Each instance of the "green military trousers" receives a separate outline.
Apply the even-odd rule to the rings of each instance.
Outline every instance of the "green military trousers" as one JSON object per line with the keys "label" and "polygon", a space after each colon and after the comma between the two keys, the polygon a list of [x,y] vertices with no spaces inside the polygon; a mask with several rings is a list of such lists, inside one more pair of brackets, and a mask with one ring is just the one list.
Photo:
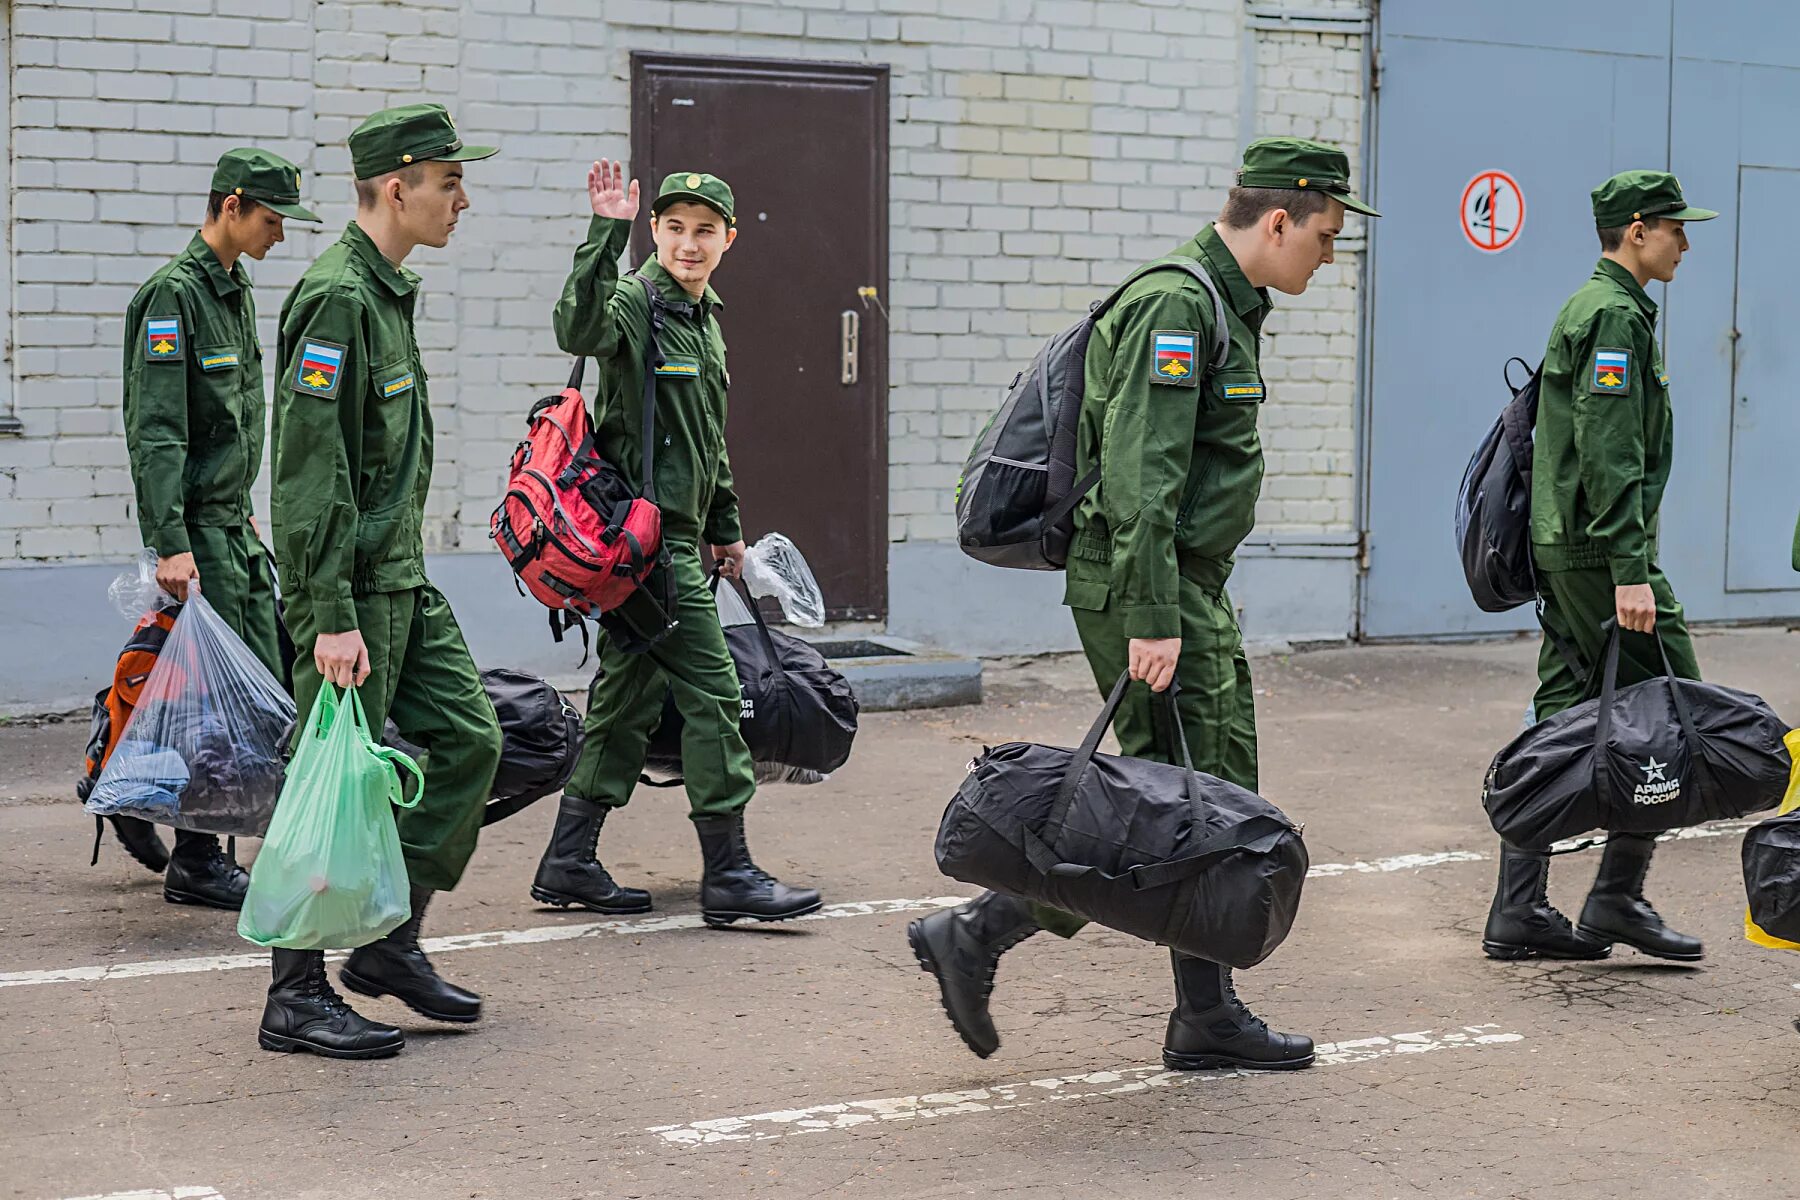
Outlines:
{"label": "green military trousers", "polygon": [[[404,739],[425,750],[423,790],[416,808],[395,810],[409,882],[435,891],[454,888],[474,850],[500,756],[501,738],[494,711],[446,599],[429,584],[419,588],[360,596],[355,599],[360,632],[368,648],[371,670],[358,691],[372,734],[379,741],[385,720],[391,718]],[[294,673],[299,725],[303,728],[323,682],[311,653],[318,633],[308,606],[291,601],[284,614],[297,651]]]}
{"label": "green military trousers", "polygon": [[[1606,568],[1540,572],[1546,626],[1575,650],[1584,669],[1579,671],[1569,663],[1547,635],[1542,642],[1538,663],[1539,685],[1532,704],[1535,719],[1541,721],[1598,694],[1601,662],[1607,640],[1601,626],[1616,613],[1615,587]],[[1653,565],[1648,578],[1656,599],[1656,628],[1676,677],[1699,679],[1700,671],[1683,610],[1663,573]],[[1665,673],[1655,637],[1627,631],[1621,634],[1618,685],[1627,686]]]}
{"label": "green military trousers", "polygon": [[665,696],[671,692],[684,721],[681,746],[683,775],[693,817],[725,816],[741,811],[755,792],[753,762],[739,730],[742,693],[697,547],[672,547],[677,627],[646,654],[624,654],[603,633],[598,669],[590,687],[583,750],[565,790],[568,795],[612,807],[623,807],[629,800],[645,764],[648,741],[663,715]]}
{"label": "green military trousers", "polygon": [[189,524],[187,530],[201,584],[201,591],[210,605],[279,681],[288,686],[279,648],[276,601],[268,555],[258,536],[248,525],[220,526]]}
{"label": "green military trousers", "polygon": [[[1253,686],[1234,609],[1224,589],[1214,590],[1182,577],[1179,596],[1182,645],[1176,673],[1181,726],[1195,769],[1255,791],[1259,783]],[[1103,587],[1069,589],[1097,608],[1070,604],[1080,639],[1101,695],[1107,695],[1128,666],[1128,643],[1116,602]],[[1179,762],[1179,748],[1164,699],[1139,682],[1128,689],[1113,726],[1122,754],[1163,762]],[[1033,917],[1043,929],[1071,938],[1087,922],[1061,910],[1033,904]],[[1081,560],[1070,560],[1071,582],[1081,582]]]}

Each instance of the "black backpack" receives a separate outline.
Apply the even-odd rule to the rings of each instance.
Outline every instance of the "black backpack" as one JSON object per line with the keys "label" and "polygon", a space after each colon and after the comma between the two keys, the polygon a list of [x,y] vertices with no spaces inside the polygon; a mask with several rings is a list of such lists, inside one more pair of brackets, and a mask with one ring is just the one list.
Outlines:
{"label": "black backpack", "polygon": [[1215,352],[1207,369],[1218,369],[1229,350],[1229,337],[1223,305],[1212,279],[1196,260],[1175,256],[1143,265],[1100,301],[1080,321],[1048,340],[1026,369],[1016,376],[1000,409],[984,429],[966,461],[955,495],[958,541],[965,554],[995,566],[1035,570],[1063,570],[1072,536],[1074,509],[1100,479],[1098,464],[1079,480],[1075,478],[1077,424],[1085,393],[1085,357],[1094,326],[1133,282],[1157,270],[1183,269],[1211,296],[1214,313]]}
{"label": "black backpack", "polygon": [[1455,517],[1457,543],[1467,583],[1477,606],[1488,612],[1504,612],[1535,600],[1539,593],[1531,552],[1530,521],[1534,435],[1542,368],[1541,364],[1521,387],[1512,387],[1509,372],[1513,362],[1530,369],[1524,360],[1514,356],[1503,366],[1503,378],[1513,394],[1469,461],[1460,486]]}

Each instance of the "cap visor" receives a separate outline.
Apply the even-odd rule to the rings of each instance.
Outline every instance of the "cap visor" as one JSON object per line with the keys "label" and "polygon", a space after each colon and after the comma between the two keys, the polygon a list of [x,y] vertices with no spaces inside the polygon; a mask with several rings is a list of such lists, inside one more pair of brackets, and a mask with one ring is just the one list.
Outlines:
{"label": "cap visor", "polygon": [[1349,210],[1371,217],[1377,217],[1382,216],[1379,212],[1353,195],[1340,192],[1328,192],[1327,194],[1338,200]]}
{"label": "cap visor", "polygon": [[1663,219],[1687,221],[1703,221],[1713,219],[1719,216],[1718,212],[1697,207],[1687,206],[1674,211],[1652,214]]}
{"label": "cap visor", "polygon": [[495,147],[472,145],[466,145],[458,150],[437,156],[440,161],[452,161],[457,162],[479,160],[494,156],[499,152],[499,148]]}
{"label": "cap visor", "polygon": [[322,219],[307,208],[297,203],[279,203],[268,201],[257,201],[263,206],[283,217],[309,222],[322,223]]}
{"label": "cap visor", "polygon": [[723,211],[715,201],[700,193],[689,191],[671,191],[659,195],[652,204],[651,209],[652,215],[658,215],[665,209],[675,203],[687,202],[698,203],[716,212],[728,222],[732,220],[731,215]]}

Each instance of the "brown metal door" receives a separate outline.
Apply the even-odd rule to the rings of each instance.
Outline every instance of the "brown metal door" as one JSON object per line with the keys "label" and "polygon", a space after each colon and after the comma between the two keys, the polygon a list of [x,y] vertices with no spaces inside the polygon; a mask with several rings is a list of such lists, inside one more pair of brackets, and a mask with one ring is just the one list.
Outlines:
{"label": "brown metal door", "polygon": [[[774,529],[791,537],[814,569],[833,619],[886,616],[887,484],[887,329],[879,306],[858,293],[871,287],[885,304],[887,276],[887,67],[633,54],[632,173],[644,188],[645,208],[662,176],[676,170],[712,172],[734,188],[739,236],[715,277],[732,381],[727,438],[748,541]],[[654,254],[647,221],[638,222],[632,250],[639,261]]]}

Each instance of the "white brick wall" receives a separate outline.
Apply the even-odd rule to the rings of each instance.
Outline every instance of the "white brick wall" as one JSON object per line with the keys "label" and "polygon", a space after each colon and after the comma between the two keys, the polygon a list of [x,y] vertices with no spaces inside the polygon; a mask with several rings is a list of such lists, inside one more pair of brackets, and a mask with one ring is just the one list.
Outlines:
{"label": "white brick wall", "polygon": [[[290,224],[288,242],[255,268],[266,345],[287,287],[352,213],[345,135],[369,110],[428,97],[449,103],[467,141],[498,140],[504,155],[468,172],[475,208],[448,250],[422,252],[410,264],[425,277],[420,326],[440,429],[428,544],[479,549],[523,398],[561,377],[548,316],[584,222],[583,169],[596,156],[627,158],[630,50],[888,62],[892,66],[890,534],[895,540],[949,537],[951,488],[970,441],[1019,364],[1137,261],[1161,254],[1215,215],[1233,175],[1241,132],[1308,134],[1355,146],[1360,136],[1360,36],[1247,28],[1244,0],[50,0],[16,0],[12,8],[16,408],[26,436],[0,439],[0,561],[128,555],[138,544],[119,418],[120,315],[141,278],[182,247],[200,217],[211,163],[229,146],[259,142],[300,162],[324,231]],[[1358,241],[1305,297],[1282,300],[1267,349],[1269,478],[1259,518],[1266,529],[1342,532],[1351,529]],[[1251,38],[1257,112],[1241,114],[1245,37]]]}

